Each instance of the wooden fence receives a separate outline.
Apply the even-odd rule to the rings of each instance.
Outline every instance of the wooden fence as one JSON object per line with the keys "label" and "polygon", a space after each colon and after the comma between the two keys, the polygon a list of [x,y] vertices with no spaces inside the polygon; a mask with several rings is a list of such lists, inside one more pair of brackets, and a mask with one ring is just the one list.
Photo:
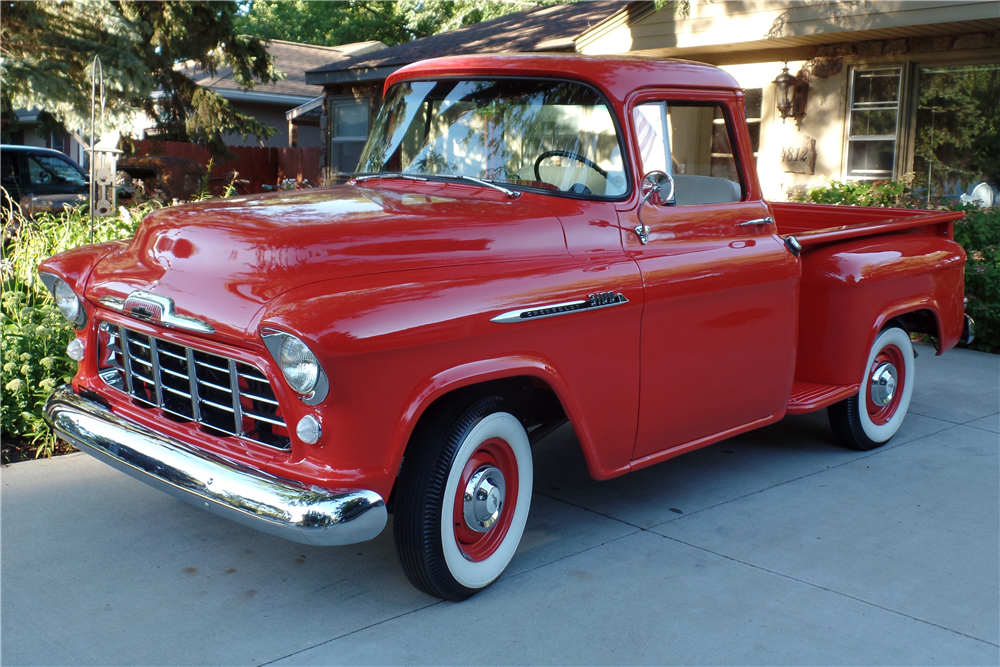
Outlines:
{"label": "wooden fence", "polygon": [[[238,179],[250,181],[245,187],[249,193],[263,192],[263,185],[277,185],[285,179],[294,179],[299,182],[308,181],[309,185],[317,186],[320,179],[320,147],[283,148],[265,147],[229,146],[229,150],[238,156],[235,160],[214,159],[209,177],[215,181],[228,180],[235,171]],[[135,141],[136,157],[152,154],[188,158],[207,166],[211,157],[207,149],[203,145],[181,142],[154,142],[150,140]],[[240,186],[239,191],[243,192],[244,188]]]}

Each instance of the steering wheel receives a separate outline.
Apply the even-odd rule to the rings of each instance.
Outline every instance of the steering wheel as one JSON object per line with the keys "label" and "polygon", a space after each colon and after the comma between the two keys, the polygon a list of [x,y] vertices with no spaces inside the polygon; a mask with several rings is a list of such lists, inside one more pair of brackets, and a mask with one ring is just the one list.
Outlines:
{"label": "steering wheel", "polygon": [[560,156],[568,157],[580,162],[598,172],[605,179],[609,178],[608,172],[603,169],[593,161],[586,157],[573,152],[562,150],[552,150],[541,153],[534,162],[534,173],[537,181],[543,181],[540,174],[540,163],[545,159],[549,157]]}

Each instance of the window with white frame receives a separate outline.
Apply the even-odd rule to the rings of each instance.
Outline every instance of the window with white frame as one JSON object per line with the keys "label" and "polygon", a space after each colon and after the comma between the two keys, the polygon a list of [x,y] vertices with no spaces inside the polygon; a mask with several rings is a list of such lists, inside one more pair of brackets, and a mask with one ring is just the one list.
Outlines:
{"label": "window with white frame", "polygon": [[909,173],[913,176],[913,192],[928,202],[956,200],[985,183],[994,193],[1000,179],[1000,63],[913,63],[896,66],[854,70],[851,76],[850,105],[845,176],[847,180],[866,181],[900,178]]}
{"label": "window with white frame", "polygon": [[348,174],[354,172],[368,136],[371,107],[370,98],[352,98],[331,98],[328,103],[328,119],[330,143],[328,159],[330,170],[334,174]]}
{"label": "window with white frame", "polygon": [[873,181],[893,178],[895,164],[900,111],[902,67],[854,71],[851,83],[851,97],[846,176],[848,180],[861,181]]}

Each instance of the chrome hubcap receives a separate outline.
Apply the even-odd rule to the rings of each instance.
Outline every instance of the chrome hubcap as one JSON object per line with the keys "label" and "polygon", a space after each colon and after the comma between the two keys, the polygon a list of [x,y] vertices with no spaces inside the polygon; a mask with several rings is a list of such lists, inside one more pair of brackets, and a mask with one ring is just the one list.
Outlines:
{"label": "chrome hubcap", "polygon": [[467,526],[476,532],[485,533],[494,525],[499,517],[503,506],[505,495],[505,483],[503,474],[497,467],[485,466],[476,471],[471,477],[464,491],[463,506],[463,513]]}
{"label": "chrome hubcap", "polygon": [[897,370],[893,364],[887,362],[878,366],[872,375],[871,382],[871,397],[873,402],[877,405],[884,406],[889,404],[892,400],[896,391],[897,379]]}

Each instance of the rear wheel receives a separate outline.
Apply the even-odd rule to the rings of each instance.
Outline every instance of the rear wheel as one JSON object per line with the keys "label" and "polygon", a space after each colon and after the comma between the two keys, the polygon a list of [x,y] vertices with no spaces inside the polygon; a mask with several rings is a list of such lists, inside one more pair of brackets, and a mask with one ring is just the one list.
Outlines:
{"label": "rear wheel", "polygon": [[500,577],[515,553],[525,526],[531,498],[533,469],[527,432],[518,420],[503,409],[503,400],[495,396],[478,400],[466,408],[440,411],[418,430],[409,446],[400,475],[394,514],[394,537],[403,568],[413,585],[428,594],[450,600],[464,600]]}
{"label": "rear wheel", "polygon": [[828,413],[833,430],[841,444],[847,447],[860,450],[871,450],[884,444],[896,433],[906,415],[912,392],[915,367],[913,349],[908,334],[900,327],[890,327],[882,331],[877,337],[869,354],[865,376],[858,394],[829,407]]}

